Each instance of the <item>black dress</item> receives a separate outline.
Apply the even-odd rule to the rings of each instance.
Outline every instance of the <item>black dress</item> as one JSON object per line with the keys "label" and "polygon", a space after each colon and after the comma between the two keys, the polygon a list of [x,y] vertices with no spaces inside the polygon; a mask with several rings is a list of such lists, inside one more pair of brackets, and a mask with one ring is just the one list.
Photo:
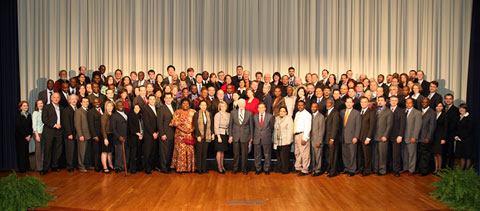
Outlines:
{"label": "black dress", "polygon": [[473,158],[474,150],[475,150],[473,141],[471,136],[472,132],[472,128],[471,115],[464,117],[460,120],[460,118],[458,122],[457,135],[461,140],[462,141],[455,141],[455,156],[460,158],[471,159]]}
{"label": "black dress", "polygon": [[31,116],[28,112],[26,117],[20,112],[16,115],[15,127],[16,145],[18,163],[18,167],[20,172],[26,172],[29,168],[29,161],[28,157],[29,147],[29,143],[25,138],[30,135],[32,134],[32,118]]}
{"label": "black dress", "polygon": [[229,137],[228,135],[220,135],[222,140],[222,143],[219,143],[218,140],[218,136],[216,136],[215,141],[216,139],[215,144],[215,149],[218,153],[218,151],[223,152],[227,151],[229,147],[228,145],[228,141]]}
{"label": "black dress", "polygon": [[436,121],[436,125],[432,146],[431,152],[434,154],[442,154],[443,152],[443,146],[445,146],[441,144],[441,140],[447,140],[448,120],[446,114],[442,112]]}

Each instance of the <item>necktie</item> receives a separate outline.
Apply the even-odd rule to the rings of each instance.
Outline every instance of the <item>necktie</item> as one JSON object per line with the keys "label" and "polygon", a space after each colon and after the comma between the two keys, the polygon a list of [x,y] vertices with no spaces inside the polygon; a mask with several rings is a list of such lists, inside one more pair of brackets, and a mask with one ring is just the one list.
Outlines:
{"label": "necktie", "polygon": [[263,127],[263,121],[264,123],[263,115],[262,113],[260,116],[260,126]]}
{"label": "necktie", "polygon": [[423,109],[422,111],[422,116],[423,116],[425,112],[424,111]]}
{"label": "necktie", "polygon": [[407,108],[406,113],[407,118],[408,117],[409,111]]}
{"label": "necktie", "polygon": [[244,119],[244,117],[243,110],[239,110],[240,114],[239,123],[242,124]]}
{"label": "necktie", "polygon": [[157,113],[155,109],[151,107],[151,108],[154,113],[156,117],[157,115]]}
{"label": "necktie", "polygon": [[147,101],[145,97],[142,97],[145,103],[146,105],[147,103]]}
{"label": "necktie", "polygon": [[363,109],[361,112],[362,117],[365,112]]}
{"label": "necktie", "polygon": [[350,111],[351,110],[347,109],[344,120],[344,126],[346,126],[347,122],[350,112]]}
{"label": "necktie", "polygon": [[102,115],[102,112],[100,108],[97,108],[98,113],[101,115]]}
{"label": "necktie", "polygon": [[392,107],[391,109],[393,113],[395,109]]}
{"label": "necktie", "polygon": [[167,106],[173,116],[174,112],[171,106],[172,105],[168,106]]}
{"label": "necktie", "polygon": [[51,102],[51,98],[50,100],[52,93],[52,91],[48,91],[47,102],[47,104],[50,104]]}

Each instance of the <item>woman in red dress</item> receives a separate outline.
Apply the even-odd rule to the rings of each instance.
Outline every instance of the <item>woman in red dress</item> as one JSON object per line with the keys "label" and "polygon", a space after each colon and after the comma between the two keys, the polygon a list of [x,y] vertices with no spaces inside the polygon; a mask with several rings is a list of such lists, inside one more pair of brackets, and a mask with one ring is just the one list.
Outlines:
{"label": "woman in red dress", "polygon": [[252,88],[248,88],[246,92],[248,99],[246,100],[246,104],[245,109],[250,111],[254,114],[258,113],[258,111],[257,107],[260,102],[259,99],[255,98],[254,96],[254,92]]}
{"label": "woman in red dress", "polygon": [[193,117],[196,111],[190,108],[190,104],[188,99],[182,99],[181,104],[181,109],[175,111],[173,118],[170,124],[171,127],[176,127],[174,141],[174,148],[172,160],[171,168],[175,168],[177,172],[181,173],[188,172],[195,172],[194,140],[193,133],[194,129],[193,124]]}

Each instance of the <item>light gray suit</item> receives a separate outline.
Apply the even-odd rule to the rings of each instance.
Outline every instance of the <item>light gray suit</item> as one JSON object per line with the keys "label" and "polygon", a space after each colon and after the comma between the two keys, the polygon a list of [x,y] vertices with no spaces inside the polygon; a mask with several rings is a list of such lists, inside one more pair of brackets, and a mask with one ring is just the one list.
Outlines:
{"label": "light gray suit", "polygon": [[345,168],[344,170],[351,173],[355,173],[357,169],[356,157],[357,149],[357,144],[353,144],[353,138],[359,139],[361,127],[361,119],[360,112],[357,110],[352,108],[347,120],[346,124],[344,125],[345,121],[345,117],[347,109],[342,110],[340,113],[342,120],[342,126],[344,126],[342,129],[342,157],[344,164]]}
{"label": "light gray suit", "polygon": [[[381,112],[377,112],[377,118],[375,130],[374,137],[376,144],[374,144],[373,155],[374,156],[373,163],[374,172],[377,172],[382,174],[386,174],[387,161],[388,155],[388,138],[392,127],[393,121],[393,114],[391,110],[385,106]],[[386,137],[387,141],[383,142],[381,137]]]}
{"label": "light gray suit", "polygon": [[[85,169],[84,159],[85,159],[86,150],[88,145],[88,141],[91,137],[88,125],[87,115],[87,111],[82,108],[80,108],[75,110],[74,117],[74,122],[77,136],[78,158],[78,165],[79,169]],[[80,141],[80,136],[84,136],[84,141]]]}
{"label": "light gray suit", "polygon": [[260,121],[260,113],[255,114],[252,118],[254,133],[253,143],[254,145],[254,150],[255,166],[257,172],[262,170],[261,164],[262,158],[262,152],[263,150],[263,155],[265,159],[264,166],[263,170],[266,172],[270,171],[272,150],[272,140],[273,142],[272,136],[274,129],[274,118],[272,114],[265,112],[263,115],[263,126],[261,126]]}
{"label": "light gray suit", "polygon": [[[316,173],[321,171],[322,158],[323,150],[325,127],[325,119],[323,115],[319,112],[314,116],[312,113],[312,126],[310,139],[311,141],[311,145],[313,156],[313,172]],[[318,142],[320,145],[317,149],[316,145]]]}
{"label": "light gray suit", "polygon": [[[415,171],[417,155],[417,143],[420,133],[422,122],[422,113],[414,108],[413,107],[408,114],[406,119],[406,123],[405,134],[402,150],[403,170],[407,170],[412,173]],[[416,143],[411,143],[411,137],[416,139]]]}

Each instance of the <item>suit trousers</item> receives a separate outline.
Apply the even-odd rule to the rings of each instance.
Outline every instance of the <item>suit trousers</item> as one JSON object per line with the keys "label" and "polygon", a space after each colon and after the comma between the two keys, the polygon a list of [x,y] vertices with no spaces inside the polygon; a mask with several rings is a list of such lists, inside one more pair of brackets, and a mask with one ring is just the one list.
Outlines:
{"label": "suit trousers", "polygon": [[390,143],[392,143],[392,167],[393,171],[397,173],[401,171],[402,169],[402,159],[403,153],[402,155],[403,142],[401,143],[397,143],[396,140]]}
{"label": "suit trousers", "polygon": [[207,153],[209,142],[205,142],[207,141],[204,139],[202,139],[201,142],[195,142],[195,169],[199,171],[205,171],[207,170],[206,165]]}
{"label": "suit trousers", "polygon": [[233,146],[234,162],[233,171],[238,172],[240,167],[240,155],[241,157],[241,171],[247,171],[247,164],[248,146],[248,142],[233,142]]}
{"label": "suit trousers", "polygon": [[339,145],[335,143],[331,145],[329,143],[328,146],[327,152],[328,156],[328,171],[330,175],[336,175],[337,173],[338,151]]}
{"label": "suit trousers", "polygon": [[315,173],[320,173],[322,170],[322,162],[323,148],[323,144],[320,144],[319,148],[318,146],[317,148],[315,143],[314,145],[312,141],[312,147],[311,145],[312,151],[312,167],[313,167],[312,171]]}
{"label": "suit trousers", "polygon": [[304,173],[309,173],[310,159],[310,145],[311,145],[307,139],[307,143],[304,145],[301,144],[303,133],[302,133],[295,135],[294,139],[295,143],[295,152],[294,152],[296,160],[295,161],[295,169]]}
{"label": "suit trousers", "polygon": [[375,141],[374,140],[370,140],[369,144],[365,144],[365,142],[362,142],[358,144],[357,154],[358,166],[358,170],[359,172],[363,172],[369,175],[372,171],[372,145],[373,145]]}
{"label": "suit trousers", "polygon": [[417,156],[417,142],[413,143],[405,143],[403,142],[402,149],[403,170],[407,170],[412,173],[414,173],[415,172]]}
{"label": "suit trousers", "polygon": [[422,174],[428,174],[430,171],[429,164],[431,156],[431,142],[429,143],[419,143],[419,152],[418,156],[419,162],[419,172]]}
{"label": "suit trousers", "polygon": [[164,141],[163,141],[160,136],[158,143],[159,141],[159,166],[160,170],[165,171],[169,170],[170,164],[171,166],[171,162],[173,151],[173,145],[174,141],[173,137],[166,137],[168,138]]}
{"label": "suit trousers", "polygon": [[356,159],[357,149],[357,144],[349,143],[343,143],[342,146],[342,157],[344,165],[344,171],[352,173],[355,173],[357,169]]}
{"label": "suit trousers", "polygon": [[[122,142],[118,140],[115,140],[114,143],[115,154],[114,167],[116,169],[125,170],[124,158],[124,154],[123,149]],[[125,160],[128,160],[129,158],[129,149],[127,143],[125,142]],[[126,141],[128,140],[124,140]]]}
{"label": "suit trousers", "polygon": [[36,166],[36,170],[39,171],[43,170],[43,163],[44,153],[43,148],[44,142],[42,137],[40,133],[39,135],[41,140],[40,141],[40,142],[35,141],[35,154]]}
{"label": "suit trousers", "polygon": [[126,142],[128,145],[130,150],[130,154],[129,158],[127,162],[128,166],[128,170],[132,170],[136,171],[137,169],[137,153],[139,142],[138,136],[134,135],[136,136],[129,136]]}
{"label": "suit trousers", "polygon": [[143,167],[145,171],[151,171],[153,167],[153,158],[155,142],[152,135],[146,135],[142,138],[144,138],[143,151],[144,155],[143,162]]}
{"label": "suit trousers", "polygon": [[17,137],[16,144],[17,159],[18,163],[18,168],[20,172],[24,172],[28,170],[30,168],[29,159],[29,143],[25,138],[21,137]]}
{"label": "suit trousers", "polygon": [[376,156],[375,155],[374,166],[375,166],[374,169],[376,169],[378,173],[382,174],[386,174],[387,173],[387,169],[388,149],[388,141],[384,142],[380,141],[376,141],[375,149],[374,153]]}
{"label": "suit trousers", "polygon": [[77,140],[78,156],[78,165],[79,169],[86,169],[85,160],[86,151],[88,144],[88,140],[84,140],[84,141]]}
{"label": "suit trousers", "polygon": [[65,149],[65,153],[67,169],[74,169],[74,162],[73,164],[75,153],[75,146],[77,143],[78,142],[74,139],[70,139],[66,138],[64,139]]}
{"label": "suit trousers", "polygon": [[260,144],[254,144],[254,156],[255,160],[254,160],[256,171],[261,171],[262,169],[262,165],[261,167],[262,161],[262,149],[263,151],[264,161],[264,165],[263,169],[265,172],[270,171],[271,164],[272,150],[272,144],[261,144],[261,142],[260,140]]}
{"label": "suit trousers", "polygon": [[62,154],[63,143],[62,132],[61,130],[54,130],[50,134],[46,135],[45,133],[41,134],[45,137],[43,139],[45,142],[44,147],[44,153],[43,170],[47,171],[50,167],[55,168],[59,168],[59,160]]}
{"label": "suit trousers", "polygon": [[[85,167],[88,168],[93,166],[96,169],[101,169],[100,164],[100,144],[103,144],[104,140],[101,135],[100,137],[99,135],[99,141],[96,141],[93,139],[88,140],[88,144],[86,149],[84,161]],[[108,140],[111,142],[110,139]],[[108,143],[111,144],[113,144],[112,143]]]}
{"label": "suit trousers", "polygon": [[277,167],[278,171],[284,174],[285,174],[289,173],[289,169],[290,165],[289,166],[290,160],[290,156],[291,144],[283,146],[278,146],[277,148],[278,156],[277,163]]}

